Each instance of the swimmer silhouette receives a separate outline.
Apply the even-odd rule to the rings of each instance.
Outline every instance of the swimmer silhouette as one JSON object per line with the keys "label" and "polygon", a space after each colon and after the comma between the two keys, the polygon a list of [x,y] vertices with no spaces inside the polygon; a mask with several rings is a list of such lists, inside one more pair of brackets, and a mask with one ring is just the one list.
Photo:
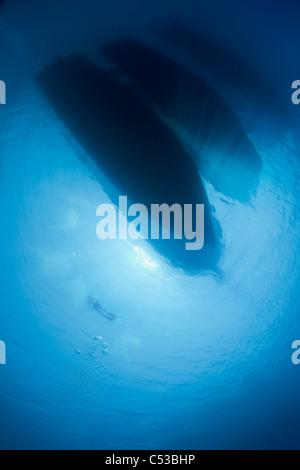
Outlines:
{"label": "swimmer silhouette", "polygon": [[89,304],[90,308],[91,308],[102,315],[103,316],[108,320],[110,321],[114,321],[116,317],[117,316],[113,314],[104,309],[98,300],[94,298],[89,297]]}

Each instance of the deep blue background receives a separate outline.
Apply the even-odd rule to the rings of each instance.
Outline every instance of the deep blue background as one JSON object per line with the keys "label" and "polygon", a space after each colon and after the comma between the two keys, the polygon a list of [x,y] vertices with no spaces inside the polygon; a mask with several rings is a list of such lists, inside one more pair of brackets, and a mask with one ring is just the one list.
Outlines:
{"label": "deep blue background", "polygon": [[[0,8],[0,77],[7,85],[7,105],[0,108],[1,125],[0,132],[0,338],[7,344],[7,366],[0,366],[0,448],[174,449],[249,448],[300,448],[299,368],[291,364],[291,343],[300,337],[299,312],[299,176],[300,172],[298,128],[300,109],[291,105],[291,83],[299,77],[299,2],[274,0],[148,1],[6,0]],[[206,273],[190,276],[169,266],[146,243],[136,246],[129,242],[101,243],[96,237],[96,207],[108,199],[100,183],[93,176],[87,157],[55,114],[37,87],[35,73],[61,53],[66,54],[76,51],[93,57],[97,48],[106,41],[129,34],[167,51],[167,47],[155,33],[156,26],[172,19],[180,19],[236,53],[260,74],[285,104],[292,116],[289,125],[253,109],[246,96],[231,101],[264,162],[259,186],[250,203],[242,204],[219,193],[206,181],[207,192],[223,231],[223,247],[219,275]],[[89,308],[89,296],[100,299],[103,306],[118,316],[112,324]]]}

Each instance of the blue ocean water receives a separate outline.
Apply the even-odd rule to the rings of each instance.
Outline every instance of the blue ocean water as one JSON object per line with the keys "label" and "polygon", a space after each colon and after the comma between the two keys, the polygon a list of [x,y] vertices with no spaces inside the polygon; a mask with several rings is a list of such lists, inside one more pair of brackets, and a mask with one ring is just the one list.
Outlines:
{"label": "blue ocean water", "polygon": [[[291,104],[291,82],[300,78],[297,60],[300,36],[298,22],[300,7],[297,1],[264,0],[260,1],[159,1],[68,1],[7,0],[0,7],[0,78],[7,84],[7,106],[1,106],[0,149],[0,337],[7,345],[7,364],[0,367],[0,448],[41,449],[153,449],[300,448],[299,370],[291,362],[291,343],[300,337],[299,313],[300,301],[299,238],[300,234],[299,183],[300,170],[298,124],[300,111]],[[89,159],[54,112],[37,86],[35,74],[59,55],[77,52],[91,57],[103,43],[129,34],[150,42],[192,68],[197,66],[169,47],[156,34],[156,26],[171,19],[184,21],[192,27],[198,28],[240,56],[263,77],[289,110],[291,117],[288,125],[253,108],[245,95],[237,100],[227,95],[259,153],[263,166],[258,186],[249,203],[240,203],[216,191],[210,182],[205,181],[208,196],[222,229],[222,252],[218,272],[190,275],[173,267],[157,254],[149,244],[117,241],[102,244],[95,235],[97,206],[108,199],[100,180],[95,178],[89,166]],[[98,298],[106,309],[116,315],[116,321],[110,322],[90,307],[88,298]]]}

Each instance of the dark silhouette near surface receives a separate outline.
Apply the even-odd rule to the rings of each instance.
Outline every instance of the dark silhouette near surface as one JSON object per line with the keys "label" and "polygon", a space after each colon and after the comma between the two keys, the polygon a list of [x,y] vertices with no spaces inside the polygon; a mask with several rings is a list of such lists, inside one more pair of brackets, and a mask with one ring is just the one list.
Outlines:
{"label": "dark silhouette near surface", "polygon": [[189,154],[168,126],[139,98],[130,90],[92,62],[78,54],[60,59],[40,73],[37,78],[42,89],[59,116],[100,168],[108,177],[118,190],[120,195],[126,195],[131,203],[141,203],[147,207],[150,215],[151,204],[200,204],[205,204],[205,244],[202,250],[192,252],[185,250],[185,240],[149,240],[156,250],[164,256],[174,265],[193,272],[205,268],[214,269],[219,255],[217,241],[210,211],[210,207],[205,189],[196,167]]}
{"label": "dark silhouette near surface", "polygon": [[213,90],[210,86],[195,74],[158,52],[130,38],[114,41],[101,48],[101,52],[127,74],[131,77],[134,86],[138,88],[147,102],[162,113],[172,124],[176,124],[180,134],[198,153],[198,163],[201,175],[212,183],[216,189],[233,198],[244,202],[249,200],[252,193],[256,188],[261,167],[261,160],[254,146],[248,137],[237,116],[219,94]]}
{"label": "dark silhouette near surface", "polygon": [[234,90],[238,90],[253,101],[257,103],[262,111],[269,110],[276,111],[281,114],[286,112],[283,107],[278,98],[268,84],[249,66],[241,59],[221,45],[217,44],[201,34],[190,29],[184,25],[179,23],[172,23],[167,27],[160,30],[160,34],[169,42],[183,51],[198,63],[224,82],[231,86]]}

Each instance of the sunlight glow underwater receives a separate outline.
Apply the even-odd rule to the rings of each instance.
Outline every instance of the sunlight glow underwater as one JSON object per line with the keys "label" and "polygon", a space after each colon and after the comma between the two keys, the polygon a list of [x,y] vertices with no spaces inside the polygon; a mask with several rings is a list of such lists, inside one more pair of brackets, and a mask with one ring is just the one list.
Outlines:
{"label": "sunlight glow underwater", "polygon": [[[213,213],[221,228],[221,252],[217,270],[205,271],[193,275],[175,268],[146,241],[108,240],[102,243],[97,239],[95,210],[99,204],[110,201],[109,195],[115,190],[102,172],[95,174],[88,155],[76,142],[42,95],[25,63],[24,56],[13,43],[11,53],[19,73],[14,82],[13,104],[2,109],[3,123],[0,129],[1,151],[1,169],[0,208],[5,227],[1,232],[0,259],[0,287],[1,337],[7,345],[8,364],[1,371],[0,408],[1,448],[177,449],[275,446],[279,442],[290,446],[295,429],[283,420],[300,416],[296,393],[296,380],[290,374],[288,353],[298,323],[299,303],[299,247],[300,226],[298,177],[300,173],[296,134],[279,129],[258,113],[243,119],[248,138],[254,143],[262,163],[257,185],[247,201],[240,201],[217,189],[207,177],[204,182]],[[89,298],[99,300],[105,311],[115,314],[115,321],[108,321],[92,307]],[[253,177],[252,168],[245,178],[237,180],[236,191],[244,191],[244,181]],[[225,185],[232,179],[232,173],[214,172],[216,181],[227,175]],[[197,144],[188,141],[197,155],[201,153]],[[288,438],[283,439],[279,431],[283,427]],[[274,410],[283,410],[274,417]]]}

